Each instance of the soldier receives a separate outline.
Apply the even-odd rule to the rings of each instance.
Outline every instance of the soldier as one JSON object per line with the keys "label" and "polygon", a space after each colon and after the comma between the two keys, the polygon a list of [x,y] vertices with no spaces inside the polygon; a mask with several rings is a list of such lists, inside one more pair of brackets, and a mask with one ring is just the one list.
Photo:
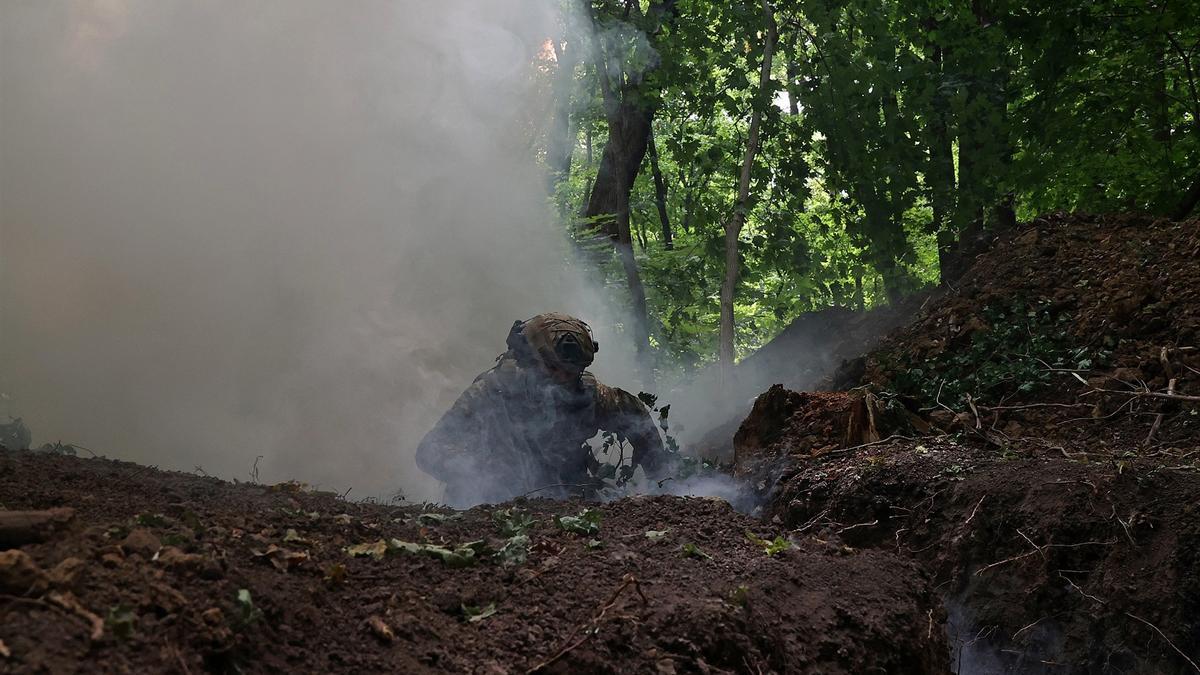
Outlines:
{"label": "soldier", "polygon": [[598,484],[593,476],[599,466],[587,442],[600,431],[612,432],[632,445],[632,463],[654,478],[666,469],[666,451],[647,409],[638,398],[619,388],[605,386],[586,370],[599,347],[585,322],[564,314],[548,313],[514,323],[507,340],[508,350],[497,359],[497,365],[479,376],[420,443],[415,456],[419,467],[446,483],[445,503],[457,506],[501,502],[537,489],[556,486],[540,493],[547,496],[564,496],[575,486]]}

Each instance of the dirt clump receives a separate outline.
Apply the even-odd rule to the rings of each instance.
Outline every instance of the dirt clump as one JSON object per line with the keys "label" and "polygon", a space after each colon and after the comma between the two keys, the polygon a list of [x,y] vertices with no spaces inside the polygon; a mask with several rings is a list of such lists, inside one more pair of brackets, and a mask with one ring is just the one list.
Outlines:
{"label": "dirt clump", "polygon": [[237,484],[101,459],[83,459],[47,453],[0,451],[0,504],[11,511],[75,507],[76,527],[1,554],[13,560],[0,603],[0,672],[259,672],[272,671],[527,672],[840,672],[947,673],[944,616],[926,577],[914,563],[887,551],[858,549],[814,540],[789,541],[772,528],[716,500],[669,497],[628,498],[603,505],[533,499],[457,512],[426,506],[358,503],[296,485]]}
{"label": "dirt clump", "polygon": [[850,444],[842,437],[847,417],[828,414],[833,394],[804,394],[778,388],[764,394],[739,433],[742,456],[774,458],[766,514],[798,536],[893,552],[919,562],[930,574],[947,611],[953,670],[965,673],[1167,673],[1200,672],[1200,528],[1195,495],[1200,493],[1200,246],[1200,222],[1177,223],[1146,217],[1053,214],[1006,233],[950,288],[929,300],[917,318],[825,384],[868,391],[912,425],[883,431],[875,441]]}

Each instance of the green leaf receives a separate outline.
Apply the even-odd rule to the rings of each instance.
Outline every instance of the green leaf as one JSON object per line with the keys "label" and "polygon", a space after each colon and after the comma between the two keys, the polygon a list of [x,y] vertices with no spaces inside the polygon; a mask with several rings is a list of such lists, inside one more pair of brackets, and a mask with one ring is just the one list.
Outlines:
{"label": "green leaf", "polygon": [[766,540],[756,536],[751,532],[747,531],[746,536],[748,540],[762,548],[767,556],[773,556],[781,552],[789,550],[792,548],[791,542],[782,536],[778,536],[773,540]]}
{"label": "green leaf", "polygon": [[470,606],[463,604],[461,608],[465,617],[467,618],[468,622],[475,623],[483,620],[495,614],[497,610],[495,603],[490,603],[486,606],[482,607]]}
{"label": "green leaf", "polygon": [[601,516],[599,511],[592,509],[586,509],[577,516],[556,516],[555,521],[559,528],[565,531],[581,535],[591,536],[599,533]]}
{"label": "green leaf", "polygon": [[684,557],[690,557],[701,558],[709,560],[713,560],[712,556],[702,550],[692,542],[681,544],[681,552]]}
{"label": "green leaf", "polygon": [[496,553],[496,558],[505,566],[517,566],[525,563],[528,557],[529,539],[524,533],[510,537],[505,543]]}
{"label": "green leaf", "polygon": [[535,521],[532,516],[515,507],[493,512],[492,517],[503,537],[510,538],[519,535],[525,534]]}

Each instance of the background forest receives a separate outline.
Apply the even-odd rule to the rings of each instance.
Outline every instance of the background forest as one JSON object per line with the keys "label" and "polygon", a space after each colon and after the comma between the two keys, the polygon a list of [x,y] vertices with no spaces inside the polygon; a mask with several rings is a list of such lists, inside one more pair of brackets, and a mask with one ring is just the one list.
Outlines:
{"label": "background forest", "polygon": [[554,206],[581,251],[632,310],[631,332],[645,365],[663,373],[715,360],[727,362],[765,343],[800,313],[831,306],[870,308],[955,276],[962,247],[992,229],[1051,210],[1142,211],[1183,219],[1200,201],[1200,6],[1195,0],[958,0],[798,0],[780,3],[697,0],[586,0],[567,3],[564,23],[539,56],[536,75],[554,109],[538,112],[534,146],[545,167]]}

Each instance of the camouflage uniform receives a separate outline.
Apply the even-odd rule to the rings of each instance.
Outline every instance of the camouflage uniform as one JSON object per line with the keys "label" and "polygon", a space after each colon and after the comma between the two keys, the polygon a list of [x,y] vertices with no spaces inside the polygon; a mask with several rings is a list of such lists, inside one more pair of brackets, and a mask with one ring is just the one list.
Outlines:
{"label": "camouflage uniform", "polygon": [[[598,347],[585,323],[563,314],[544,314],[514,325],[508,340],[509,350],[500,356],[496,366],[477,377],[419,445],[416,458],[420,468],[446,483],[445,502],[454,505],[500,502],[545,486],[587,484],[598,465],[586,442],[601,430],[615,433],[632,445],[632,461],[654,478],[665,468],[663,444],[647,409],[638,398],[621,389],[600,384],[586,369]],[[542,491],[538,495],[557,496],[571,491],[567,487]]]}

